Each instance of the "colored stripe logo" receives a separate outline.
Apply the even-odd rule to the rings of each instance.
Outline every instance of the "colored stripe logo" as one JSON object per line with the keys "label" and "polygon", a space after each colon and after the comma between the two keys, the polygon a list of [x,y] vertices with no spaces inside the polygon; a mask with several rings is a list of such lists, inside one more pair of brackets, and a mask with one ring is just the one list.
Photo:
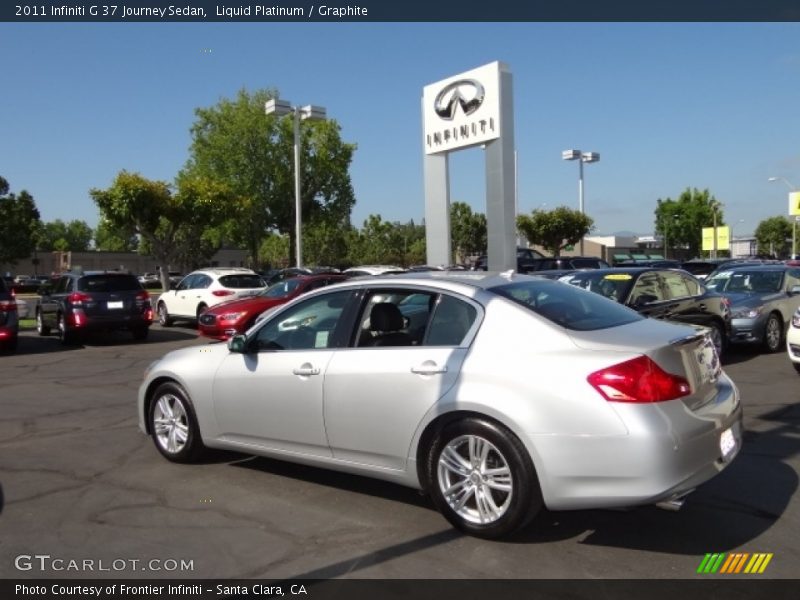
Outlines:
{"label": "colored stripe logo", "polygon": [[773,553],[708,553],[701,562],[696,572],[702,574],[762,574],[766,569],[773,556]]}

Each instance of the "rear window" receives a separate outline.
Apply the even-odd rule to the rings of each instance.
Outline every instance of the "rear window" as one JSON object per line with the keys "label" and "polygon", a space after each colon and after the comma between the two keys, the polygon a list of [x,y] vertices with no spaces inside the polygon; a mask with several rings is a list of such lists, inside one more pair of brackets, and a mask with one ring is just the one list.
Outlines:
{"label": "rear window", "polygon": [[219,283],[226,288],[238,289],[257,288],[261,288],[266,286],[266,284],[261,277],[255,274],[237,274],[233,275],[226,275],[219,278]]}
{"label": "rear window", "polygon": [[290,294],[300,285],[301,281],[299,279],[293,278],[275,284],[259,294],[261,296],[272,298],[280,298]]}
{"label": "rear window", "polygon": [[142,287],[137,278],[131,275],[107,275],[94,275],[81,277],[78,281],[78,290],[86,292],[108,292],[131,291],[141,291]]}
{"label": "rear window", "polygon": [[542,279],[535,281],[520,281],[490,288],[489,291],[506,298],[559,325],[571,330],[586,331],[604,329],[623,325],[645,319],[636,312],[601,296],[563,283]]}

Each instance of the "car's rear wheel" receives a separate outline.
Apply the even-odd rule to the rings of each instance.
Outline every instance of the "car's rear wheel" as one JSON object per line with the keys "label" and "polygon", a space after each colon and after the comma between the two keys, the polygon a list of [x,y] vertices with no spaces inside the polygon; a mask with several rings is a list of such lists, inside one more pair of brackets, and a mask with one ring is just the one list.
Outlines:
{"label": "car's rear wheel", "polygon": [[45,324],[43,320],[43,316],[40,310],[36,312],[36,327],[37,331],[40,336],[45,336],[49,335],[51,330],[49,326]]}
{"label": "car's rear wheel", "polygon": [[173,462],[185,463],[197,460],[205,450],[201,437],[194,410],[188,395],[184,389],[176,383],[170,382],[161,385],[157,388],[152,398],[149,413],[149,426],[156,447],[163,456]]}
{"label": "car's rear wheel", "polygon": [[772,353],[779,351],[783,345],[783,327],[781,319],[777,314],[773,313],[769,315],[769,316],[765,325],[764,334],[764,347],[767,352]]}
{"label": "car's rear wheel", "polygon": [[165,302],[159,302],[157,306],[158,321],[161,326],[165,327],[169,327],[173,324],[173,320],[170,316],[167,308]]}
{"label": "car's rear wheel", "polygon": [[78,337],[77,333],[69,328],[63,313],[59,313],[57,320],[57,327],[59,339],[63,345],[72,345],[78,343]]}
{"label": "car's rear wheel", "polygon": [[203,312],[205,312],[208,308],[207,304],[202,303],[200,304],[199,304],[196,310],[196,317],[198,321]]}
{"label": "car's rear wheel", "polygon": [[482,419],[470,418],[449,424],[435,438],[428,459],[429,490],[436,506],[456,528],[475,536],[492,539],[509,534],[525,525],[539,512],[543,503],[540,488],[533,464],[524,446],[516,436],[503,426]]}
{"label": "car's rear wheel", "polygon": [[800,374],[800,363],[792,362],[792,365],[797,373]]}

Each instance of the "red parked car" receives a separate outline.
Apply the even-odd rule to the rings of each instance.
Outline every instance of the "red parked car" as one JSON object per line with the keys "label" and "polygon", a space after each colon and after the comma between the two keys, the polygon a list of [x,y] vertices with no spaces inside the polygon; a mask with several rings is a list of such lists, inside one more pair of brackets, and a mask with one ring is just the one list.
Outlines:
{"label": "red parked car", "polygon": [[271,286],[257,295],[242,299],[226,302],[213,306],[200,315],[198,319],[198,329],[202,335],[221,340],[226,340],[235,334],[244,332],[253,325],[257,317],[263,312],[273,307],[283,304],[305,292],[334,283],[346,280],[348,276],[328,273],[316,275],[301,275],[282,281]]}

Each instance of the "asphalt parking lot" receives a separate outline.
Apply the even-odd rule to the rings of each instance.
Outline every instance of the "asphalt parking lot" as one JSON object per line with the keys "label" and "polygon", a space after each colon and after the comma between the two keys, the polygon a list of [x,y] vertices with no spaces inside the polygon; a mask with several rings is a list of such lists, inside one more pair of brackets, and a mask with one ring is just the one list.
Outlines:
{"label": "asphalt parking lot", "polygon": [[[800,467],[800,380],[784,354],[731,353],[725,367],[741,389],[745,410],[745,447],[731,467],[689,497],[682,510],[672,513],[651,506],[622,511],[543,512],[525,532],[500,543],[467,538],[452,529],[425,497],[412,490],[364,478],[227,453],[199,465],[184,466],[167,463],[137,427],[134,399],[144,369],[151,361],[173,348],[205,343],[191,327],[162,328],[155,325],[146,343],[132,343],[129,334],[120,333],[73,348],[62,348],[55,337],[39,338],[34,331],[22,332],[17,355],[0,357],[0,578],[88,577],[293,579],[298,578],[699,578],[695,571],[706,553],[736,551],[775,554],[763,575],[741,577],[794,578],[800,561],[800,501],[797,496]],[[95,561],[95,570],[55,570],[52,563],[20,561],[19,556],[49,555],[51,559]],[[98,560],[114,569],[97,571]]]}

